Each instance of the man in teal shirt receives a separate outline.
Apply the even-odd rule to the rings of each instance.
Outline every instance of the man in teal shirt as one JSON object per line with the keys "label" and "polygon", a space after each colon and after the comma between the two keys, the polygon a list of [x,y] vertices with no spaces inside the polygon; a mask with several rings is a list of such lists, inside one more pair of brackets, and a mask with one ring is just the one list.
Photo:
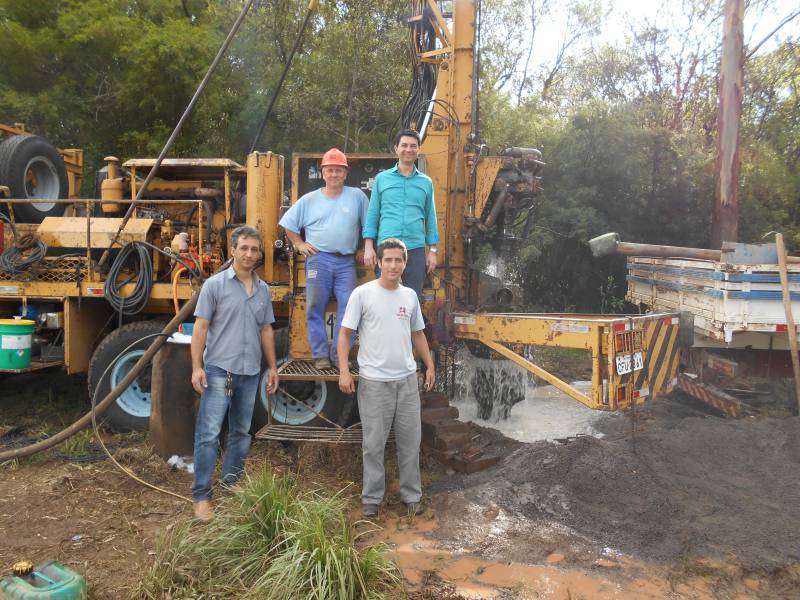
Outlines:
{"label": "man in teal shirt", "polygon": [[[402,285],[411,288],[420,296],[426,274],[433,271],[437,264],[437,244],[439,240],[432,182],[430,178],[419,171],[415,165],[420,149],[420,136],[415,130],[402,130],[396,135],[394,151],[398,158],[397,166],[382,172],[375,178],[362,234],[365,240],[364,263],[373,267],[377,265],[375,246],[387,238],[398,238],[406,244],[408,251],[408,260],[402,276]],[[426,244],[428,248],[427,256],[425,250]]]}

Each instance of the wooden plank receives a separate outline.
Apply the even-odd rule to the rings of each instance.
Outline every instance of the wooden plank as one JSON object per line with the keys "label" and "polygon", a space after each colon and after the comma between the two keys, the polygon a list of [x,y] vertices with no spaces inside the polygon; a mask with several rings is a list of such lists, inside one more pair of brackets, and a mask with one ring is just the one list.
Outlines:
{"label": "wooden plank", "polygon": [[38,359],[32,359],[29,367],[17,369],[0,369],[0,373],[11,373],[15,374],[31,372],[61,366],[65,363],[62,361],[45,361]]}

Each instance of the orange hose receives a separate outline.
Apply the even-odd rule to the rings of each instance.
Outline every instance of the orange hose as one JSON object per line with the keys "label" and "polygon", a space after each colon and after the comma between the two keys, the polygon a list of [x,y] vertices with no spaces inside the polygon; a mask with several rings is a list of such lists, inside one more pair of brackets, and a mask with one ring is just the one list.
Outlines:
{"label": "orange hose", "polygon": [[[175,312],[177,315],[180,309],[178,298],[177,290],[178,280],[182,272],[187,270],[184,266],[179,266],[176,270],[173,276],[172,281],[173,300],[174,304]],[[183,333],[183,327],[181,322],[178,328],[179,333]]]}

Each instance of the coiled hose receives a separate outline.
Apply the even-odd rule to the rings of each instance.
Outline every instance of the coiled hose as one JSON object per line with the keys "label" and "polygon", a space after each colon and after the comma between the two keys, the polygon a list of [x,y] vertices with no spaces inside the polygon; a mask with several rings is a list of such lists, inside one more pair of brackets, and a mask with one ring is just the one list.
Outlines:
{"label": "coiled hose", "polygon": [[[108,272],[104,286],[104,296],[116,312],[126,315],[135,315],[142,311],[146,305],[150,297],[153,285],[153,266],[150,249],[158,251],[181,265],[194,277],[200,278],[199,265],[191,266],[180,257],[145,241],[130,241],[123,246]],[[133,292],[126,297],[121,294],[121,288],[132,280],[137,277]],[[123,270],[128,265],[134,274],[118,282]]]}
{"label": "coiled hose", "polygon": [[33,233],[26,234],[20,237],[13,222],[6,215],[0,214],[0,219],[9,224],[12,230],[14,244],[0,253],[0,270],[12,276],[19,276],[44,259],[48,246]]}

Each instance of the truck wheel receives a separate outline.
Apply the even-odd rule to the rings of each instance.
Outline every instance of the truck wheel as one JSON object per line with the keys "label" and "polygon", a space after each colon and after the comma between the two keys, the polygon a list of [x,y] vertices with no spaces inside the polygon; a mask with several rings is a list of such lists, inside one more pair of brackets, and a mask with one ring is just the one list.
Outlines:
{"label": "truck wheel", "polygon": [[[151,406],[151,368],[149,364],[139,376],[106,411],[102,417],[111,429],[120,432],[140,431],[148,429]],[[105,337],[93,354],[88,371],[88,384],[90,396],[94,394],[103,373],[124,349],[142,337],[162,331],[165,324],[162,320],[131,322],[115,330]],[[139,343],[119,358],[101,383],[101,388],[97,396],[98,403],[123,379],[154,340],[150,338]]]}
{"label": "truck wheel", "polygon": [[[355,395],[349,396],[341,393],[337,382],[315,381],[292,381],[281,383],[277,392],[271,397],[273,422],[277,424],[323,427],[331,427],[330,423],[316,414],[318,413],[339,426],[349,426],[356,404]],[[267,369],[260,375],[258,391],[254,410],[253,427],[255,431],[267,425],[268,419]],[[276,351],[279,366],[287,361],[288,353],[288,327],[275,330]]]}
{"label": "truck wheel", "polygon": [[54,147],[41,137],[33,135],[15,135],[0,143],[0,182],[10,188],[12,198],[35,200],[28,204],[13,204],[13,211],[20,222],[40,223],[46,216],[62,216],[67,205],[46,201],[67,198],[69,193],[69,187],[66,167],[62,158]]}

